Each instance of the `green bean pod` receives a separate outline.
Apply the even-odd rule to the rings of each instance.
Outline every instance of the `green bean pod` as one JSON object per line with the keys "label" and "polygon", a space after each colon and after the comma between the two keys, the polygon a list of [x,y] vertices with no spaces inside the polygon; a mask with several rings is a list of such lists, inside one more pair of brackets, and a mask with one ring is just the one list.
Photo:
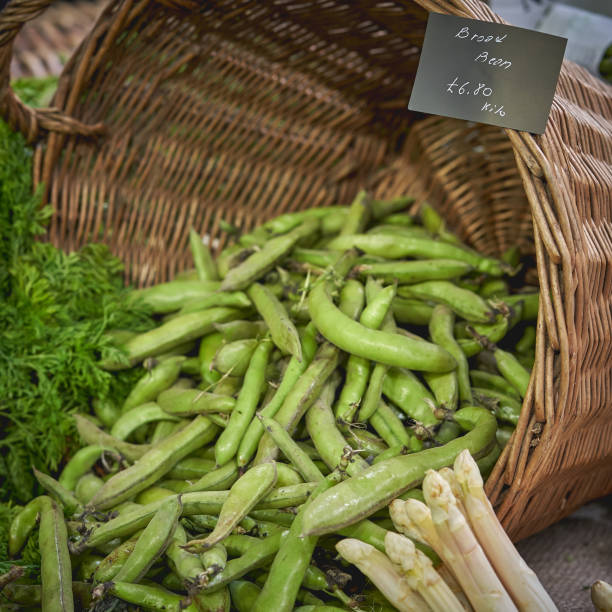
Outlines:
{"label": "green bean pod", "polygon": [[218,307],[184,315],[175,318],[147,332],[142,333],[127,341],[123,346],[127,354],[127,364],[123,362],[112,362],[108,361],[100,363],[101,367],[109,370],[124,369],[137,363],[148,357],[162,354],[187,341],[199,338],[211,332],[215,323],[224,322],[238,317],[241,312],[235,309],[224,307]]}
{"label": "green bean pod", "polygon": [[[310,407],[306,413],[306,426],[310,437],[317,451],[327,466],[332,470],[336,469],[343,456],[348,443],[338,428],[333,412],[330,406],[328,397],[323,393]],[[348,474],[354,474],[368,467],[367,462],[358,455],[351,455],[347,468]]]}
{"label": "green bean pod", "polygon": [[180,578],[184,585],[189,588],[194,587],[200,587],[204,584],[206,575],[204,566],[199,556],[189,552],[183,548],[187,541],[186,531],[179,523],[175,529],[165,553],[170,562],[171,566],[174,571]]}
{"label": "green bean pod", "polygon": [[435,404],[433,396],[411,371],[404,369],[390,368],[384,380],[382,390],[385,396],[409,416],[416,421],[426,426],[436,425],[439,421],[434,415],[430,405]]}
{"label": "green bean pod", "polygon": [[386,378],[389,367],[387,365],[378,363],[372,371],[364,397],[359,409],[358,420],[362,422],[368,421],[378,408],[382,395],[384,382]]}
{"label": "green bean pod", "polygon": [[157,399],[157,403],[166,414],[173,416],[194,416],[199,414],[218,413],[228,413],[232,411],[236,403],[233,397],[219,394],[202,391],[198,389],[182,389],[173,387],[162,392]]}
{"label": "green bean pod", "polygon": [[239,477],[238,467],[235,461],[231,460],[224,465],[207,473],[202,476],[195,482],[185,487],[183,492],[214,491],[227,490]]}
{"label": "green bean pod", "polygon": [[177,310],[187,301],[205,297],[217,291],[220,287],[220,283],[216,281],[191,280],[179,281],[174,280],[166,283],[159,283],[143,289],[136,290],[131,293],[131,299],[135,301],[142,301],[152,309],[154,313],[163,314]]}
{"label": "green bean pod", "polygon": [[111,581],[121,569],[128,558],[131,554],[138,540],[140,529],[136,534],[121,543],[107,555],[99,564],[94,572],[93,578],[95,583],[103,583]]}
{"label": "green bean pod", "polygon": [[212,361],[211,366],[214,370],[222,374],[231,374],[234,376],[243,376],[247,369],[253,354],[259,343],[257,339],[253,338],[236,340],[220,346]]}
{"label": "green bean pod", "polygon": [[280,450],[291,462],[302,476],[306,482],[315,482],[323,480],[324,476],[305,451],[301,448],[297,444],[285,429],[277,422],[273,419],[257,414],[266,430]]}
{"label": "green bean pod", "polygon": [[146,453],[138,462],[110,478],[100,490],[96,492],[90,503],[94,507],[100,510],[108,509],[121,502],[126,500],[147,488],[172,469],[173,465],[213,439],[219,429],[206,417],[198,416],[189,425],[160,442]]}
{"label": "green bean pod", "polygon": [[218,543],[199,554],[200,558],[204,567],[205,567],[208,576],[212,576],[223,570],[227,563],[227,559],[228,555],[227,550],[222,543]]}
{"label": "green bean pod", "polygon": [[368,235],[375,234],[395,235],[408,238],[415,238],[432,239],[433,235],[424,228],[419,226],[406,226],[408,227],[393,225],[379,225],[371,228],[367,233]]}
{"label": "green bean pod", "polygon": [[264,321],[259,320],[255,321],[240,319],[223,323],[214,324],[215,332],[220,334],[225,342],[231,342],[237,340],[251,338],[258,338],[263,336],[267,331],[267,327]]}
{"label": "green bean pod", "polygon": [[[281,382],[273,396],[259,412],[267,418],[273,418],[283,404],[288,395],[301,375],[310,364],[317,348],[316,339],[316,328],[310,323],[305,329],[302,339],[302,362],[298,361],[296,357],[292,357],[285,371]],[[259,419],[254,418],[249,425],[241,441],[237,454],[238,465],[243,466],[250,461],[264,432],[264,428]]]}
{"label": "green bean pod", "polygon": [[76,484],[81,476],[90,470],[93,465],[99,460],[103,452],[113,450],[107,446],[97,445],[96,444],[83,447],[76,452],[67,463],[59,477],[59,484],[69,491],[74,491]]}
{"label": "green bean pod", "polygon": [[473,388],[474,398],[480,403],[486,407],[493,409],[498,419],[507,423],[514,425],[518,423],[522,407],[521,401],[518,400],[511,396],[494,389]]}
{"label": "green bean pod", "polygon": [[277,461],[277,486],[289,486],[299,484],[304,482],[304,480],[296,469],[287,464]]}
{"label": "green bean pod", "polygon": [[242,262],[227,272],[221,284],[221,291],[233,291],[247,288],[253,282],[259,279],[268,271],[274,267],[278,261],[288,253],[298,241],[315,233],[319,225],[317,219],[307,219],[301,224],[285,234],[268,240],[259,251],[255,252]]}
{"label": "green bean pod", "polygon": [[212,369],[212,362],[217,352],[226,340],[220,332],[213,332],[204,336],[201,340],[198,352],[198,357],[200,364],[200,375],[202,379],[207,385],[211,385],[217,382],[221,377],[220,373]]}
{"label": "green bean pod", "polygon": [[[86,444],[108,448],[116,451],[130,461],[136,461],[145,455],[152,448],[147,444],[133,444],[118,440],[97,427],[90,419],[78,414],[74,414],[73,417],[76,423],[78,433]],[[60,474],[60,482],[62,480]]]}
{"label": "green bean pod", "polygon": [[461,245],[462,244],[459,238],[450,232],[447,228],[444,218],[431,206],[428,203],[424,202],[419,211],[419,215],[423,226],[435,236],[444,241],[449,243]]}
{"label": "green bean pod", "polygon": [[178,520],[182,511],[180,496],[172,496],[163,502],[137,540],[133,550],[115,577],[115,581],[132,582],[138,582],[142,579],[153,564],[168,548],[178,524]]}
{"label": "green bean pod", "polygon": [[417,453],[392,458],[377,464],[337,485],[319,496],[306,510],[304,516],[303,535],[330,533],[358,521],[385,506],[395,497],[419,484],[428,469],[438,469],[452,464],[455,458],[466,447],[474,457],[479,458],[489,452],[495,440],[495,434],[497,427],[495,417],[486,409],[470,407],[458,410],[455,414],[456,420],[464,427],[472,427],[471,431],[441,447],[427,449]]}
{"label": "green bean pod", "polygon": [[60,483],[50,476],[41,472],[33,467],[33,472],[37,480],[50,496],[58,502],[62,506],[64,513],[68,516],[82,512],[83,506],[73,492],[67,489]]}
{"label": "green bean pod", "polygon": [[[291,434],[303,416],[320,394],[327,380],[335,370],[338,359],[338,350],[329,343],[324,343],[318,350],[309,366],[298,379],[288,394],[275,416],[275,420],[280,424]],[[257,464],[276,458],[278,449],[269,436],[262,436],[255,460]]]}
{"label": "green bean pod", "polygon": [[539,307],[539,292],[535,292],[531,293],[520,293],[498,297],[500,301],[512,307],[516,307],[520,303],[522,303],[521,320],[526,321],[535,321],[537,318]]}
{"label": "green bean pod", "polygon": [[361,275],[373,275],[388,282],[396,281],[401,284],[410,284],[430,280],[446,280],[456,278],[469,273],[474,268],[466,262],[440,259],[432,260],[405,261],[393,262],[375,262],[357,265],[353,271]]}
{"label": "green bean pod", "polygon": [[120,581],[109,583],[108,589],[108,593],[124,601],[141,607],[147,610],[169,612],[195,612],[196,608],[192,605],[185,608],[182,605],[183,597],[167,590],[158,585],[148,584],[146,585]]}
{"label": "green bean pod", "polygon": [[340,231],[340,235],[344,235],[358,233],[364,230],[370,220],[371,214],[371,198],[367,192],[363,189],[358,192],[349,208],[342,227]]}
{"label": "green bean pod", "polygon": [[355,279],[347,279],[340,292],[339,304],[339,308],[344,314],[352,319],[358,319],[363,310],[365,302],[365,291],[362,283]]}
{"label": "green bean pod", "polygon": [[518,353],[527,353],[534,350],[536,339],[536,331],[535,326],[530,325],[525,328],[522,337],[516,342],[515,348]]}
{"label": "green bean pod", "polygon": [[72,588],[72,573],[70,557],[68,546],[68,536],[63,514],[55,501],[48,497],[43,497],[40,503],[40,515],[39,546],[41,557],[42,610],[52,612],[71,612],[75,609]]}
{"label": "green bean pod", "polygon": [[9,527],[8,544],[9,556],[15,557],[25,544],[30,534],[36,525],[41,509],[41,503],[44,501],[42,496],[33,499],[14,517]]}
{"label": "green bean pod", "polygon": [[215,444],[215,459],[218,466],[222,466],[234,457],[238,451],[242,439],[250,423],[254,417],[259,400],[265,389],[265,376],[266,368],[273,346],[269,338],[265,338],[258,345],[248,366],[243,385],[240,391],[234,408],[231,413],[228,425],[218,438]]}
{"label": "green bean pod", "polygon": [[433,311],[433,306],[421,300],[404,298],[396,295],[392,304],[392,311],[394,316],[398,323],[416,325],[428,325]]}
{"label": "green bean pod", "polygon": [[513,397],[520,401],[520,396],[517,390],[511,385],[501,376],[477,369],[471,369],[469,375],[474,387],[478,387],[484,389],[492,389]]}
{"label": "green bean pod", "polygon": [[339,476],[336,472],[317,484],[309,500],[302,508],[292,524],[286,537],[282,542],[272,564],[267,578],[263,588],[253,607],[253,612],[265,612],[269,610],[279,610],[279,612],[289,612],[293,609],[299,589],[308,567],[317,542],[318,537],[301,537],[302,527],[302,519],[306,508],[324,491],[332,487],[339,480]]}
{"label": "green bean pod", "polygon": [[104,483],[104,481],[92,472],[88,472],[79,478],[74,491],[76,498],[83,504],[88,504],[93,496]]}
{"label": "green bean pod", "polygon": [[244,580],[237,580],[230,583],[229,587],[233,604],[238,612],[250,612],[253,608],[255,602],[261,590],[258,586],[251,582]]}
{"label": "green bean pod", "polygon": [[506,265],[497,260],[483,256],[475,251],[461,246],[426,238],[379,234],[356,234],[352,235],[339,236],[326,245],[329,249],[342,251],[353,248],[357,248],[369,254],[392,259],[411,257],[426,259],[448,259],[466,262],[481,272],[494,276],[500,276],[506,271]]}
{"label": "green bean pod", "polygon": [[291,255],[291,260],[301,263],[308,264],[322,268],[327,268],[328,266],[333,264],[337,256],[335,253],[326,250],[318,249],[310,249],[297,247],[292,250]]}
{"label": "green bean pod", "polygon": [[489,279],[484,281],[480,288],[478,292],[481,297],[486,298],[493,298],[505,295],[508,293],[509,288],[508,284],[505,280],[501,279]]}
{"label": "green bean pod", "polygon": [[231,606],[231,597],[229,589],[226,587],[212,593],[200,591],[201,592],[195,592],[192,596],[192,604],[188,607],[192,608],[198,612],[230,612]]}
{"label": "green bean pod", "polygon": [[189,541],[186,546],[189,551],[199,552],[213,546],[224,539],[239,522],[248,514],[250,510],[272,490],[277,479],[277,471],[276,462],[254,466],[233,484],[219,514],[219,519],[213,531],[204,539]]}
{"label": "green bean pod", "polygon": [[495,314],[490,305],[477,294],[457,286],[450,281],[440,280],[432,280],[401,287],[399,293],[404,297],[418,298],[445,305],[467,321],[478,323],[489,323],[493,321]]}
{"label": "green bean pod", "polygon": [[166,474],[168,478],[172,479],[185,480],[196,478],[199,478],[215,469],[215,464],[214,460],[196,456],[189,456],[176,463],[170,471]]}
{"label": "green bean pod", "polygon": [[530,378],[530,373],[518,360],[513,354],[500,348],[496,348],[493,353],[499,370],[502,375],[508,382],[519,394],[522,399],[526,394]]}
{"label": "green bean pod", "polygon": [[289,530],[275,533],[261,540],[257,539],[256,542],[249,544],[248,548],[240,557],[228,561],[224,570],[213,577],[205,588],[205,592],[213,592],[236,580],[241,578],[246,574],[257,568],[265,566],[270,563],[277,553],[282,543],[288,536]]}
{"label": "green bean pod", "polygon": [[205,281],[214,281],[218,279],[218,272],[213,258],[209,248],[203,241],[201,237],[192,226],[189,233],[190,248],[196,271],[200,280]]}
{"label": "green bean pod", "polygon": [[327,286],[323,283],[311,289],[309,297],[309,308],[313,322],[321,334],[336,346],[350,353],[388,365],[428,371],[448,371],[456,367],[455,359],[446,351],[438,346],[427,342],[418,342],[400,335],[387,332],[369,329],[346,316],[336,307],[328,294]]}
{"label": "green bean pod", "polygon": [[[469,377],[469,368],[466,356],[454,337],[453,329],[455,317],[451,308],[443,305],[439,305],[434,308],[429,325],[429,330],[432,340],[444,348],[453,355],[457,363],[456,374],[457,378],[456,382],[457,386],[458,397],[461,402],[472,403],[472,396]],[[451,405],[446,405],[450,410],[455,408]]]}
{"label": "green bean pod", "polygon": [[381,400],[376,411],[370,418],[369,423],[377,433],[386,443],[389,446],[401,445],[406,447],[412,452],[416,452],[422,450],[423,444],[412,432],[411,430],[407,429],[391,407]]}
{"label": "green bean pod", "polygon": [[184,355],[183,356],[172,357],[160,362],[152,369],[145,373],[143,377],[137,381],[124,402],[121,411],[125,413],[132,409],[155,399],[159,393],[171,386],[176,380],[180,373],[182,364],[185,359]]}
{"label": "green bean pod", "polygon": [[[502,314],[497,315],[495,321],[490,324],[475,324],[470,327],[472,333],[476,333],[477,336],[481,336],[491,343],[496,343],[503,339],[514,321],[511,313],[510,317]],[[481,338],[477,338],[471,339],[459,338],[457,342],[466,357],[468,358],[478,354],[483,350],[484,346]]]}
{"label": "green bean pod", "polygon": [[297,330],[289,317],[285,308],[282,304],[265,285],[257,283],[253,283],[247,291],[257,310],[268,327],[271,339],[274,343],[283,353],[295,356],[298,361],[302,361],[302,353],[300,339]]}
{"label": "green bean pod", "polygon": [[146,424],[161,421],[165,421],[180,422],[179,418],[165,411],[155,402],[148,402],[130,409],[129,412],[124,413],[111,427],[110,434],[118,440],[125,440],[139,428]]}
{"label": "green bean pod", "polygon": [[390,214],[382,218],[381,222],[387,225],[393,225],[405,227],[409,227],[415,224],[415,219],[410,214],[403,212]]}
{"label": "green bean pod", "polygon": [[424,373],[423,376],[429,388],[433,393],[437,404],[451,410],[457,410],[459,399],[459,390],[457,372],[452,371],[447,373]]}
{"label": "green bean pod", "polygon": [[95,415],[105,427],[111,427],[114,422],[118,419],[121,413],[121,409],[112,400],[108,399],[102,400],[96,399],[92,401],[92,407]]}

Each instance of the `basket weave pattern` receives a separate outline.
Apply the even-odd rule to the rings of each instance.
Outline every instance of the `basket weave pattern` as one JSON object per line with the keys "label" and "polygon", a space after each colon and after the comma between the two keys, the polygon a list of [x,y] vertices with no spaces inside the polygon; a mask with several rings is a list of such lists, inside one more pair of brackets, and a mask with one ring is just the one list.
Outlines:
{"label": "basket weave pattern", "polygon": [[414,117],[406,108],[418,61],[428,11],[502,22],[479,0],[428,0],[377,2],[332,0],[298,3],[287,0],[258,1],[112,0],[64,69],[52,109],[34,111],[19,104],[8,87],[12,40],[22,24],[48,5],[50,0],[12,0],[0,17],[0,113],[36,144],[35,181],[45,183],[47,199],[57,206],[48,239],[69,250],[91,240],[105,241],[126,263],[129,277],[141,286],[166,279],[190,264],[187,231],[192,225],[221,249],[228,239],[219,226],[221,218],[247,229],[273,215],[308,206],[348,202],[362,185],[383,196],[407,193],[427,199],[442,211],[462,237],[483,252],[495,254],[518,242],[524,252],[533,254],[542,297],[537,327],[536,363],[517,429],[489,478],[487,489],[507,530],[515,541],[548,526],[592,498],[612,492],[612,89],[571,63],[564,63],[546,133],[540,136],[447,119]]}

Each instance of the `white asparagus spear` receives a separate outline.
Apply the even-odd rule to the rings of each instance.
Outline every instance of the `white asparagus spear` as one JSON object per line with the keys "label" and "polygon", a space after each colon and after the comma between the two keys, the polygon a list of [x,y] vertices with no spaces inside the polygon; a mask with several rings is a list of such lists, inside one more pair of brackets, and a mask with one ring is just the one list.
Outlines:
{"label": "white asparagus spear", "polygon": [[453,573],[449,569],[444,563],[435,568],[439,574],[449,587],[467,612],[473,612],[473,609],[470,603]]}
{"label": "white asparagus spear", "polygon": [[399,532],[413,539],[429,546],[437,552],[441,545],[431,518],[431,513],[429,509],[423,502],[413,499],[402,500],[397,499],[392,501],[389,507],[390,516],[395,527]]}
{"label": "white asparagus spear", "polygon": [[399,570],[386,555],[370,545],[355,539],[348,538],[340,541],[336,544],[336,549],[345,560],[353,564],[372,581],[390,603],[401,612],[429,612],[429,608],[421,596],[411,589],[407,581],[402,575]]}
{"label": "white asparagus spear", "polygon": [[457,481],[462,490],[462,496],[467,515],[477,538],[498,575],[521,612],[550,612],[558,609],[538,579],[535,573],[529,568],[516,549],[500,523],[484,490],[482,477],[475,461],[467,450],[459,454],[454,463],[454,470]]}
{"label": "white asparagus spear", "polygon": [[467,513],[463,501],[463,492],[454,472],[452,468],[448,467],[444,467],[440,469],[439,468],[438,473],[447,481],[456,500],[458,507],[467,518]]}
{"label": "white asparagus spear", "polygon": [[432,519],[441,542],[445,546],[442,551],[435,550],[453,571],[476,612],[515,612],[517,609],[493,569],[472,531],[465,517],[458,508],[455,498],[448,483],[435,470],[429,470],[423,481],[423,492],[428,506],[431,510]]}
{"label": "white asparagus spear", "polygon": [[[462,589],[464,585],[469,584],[468,588],[474,592],[478,590],[477,585],[470,573],[466,569],[464,564],[455,562],[456,558],[461,556],[455,545],[450,541],[452,548],[441,540],[434,525],[429,507],[418,500],[409,499],[404,501],[395,499],[390,506],[390,515],[397,530],[402,533],[433,548],[443,561],[447,572],[452,575],[463,594],[463,598],[468,598]],[[455,572],[463,572],[461,582]]]}
{"label": "white asparagus spear", "polygon": [[434,612],[466,612],[449,587],[434,568],[429,558],[416,548],[413,542],[405,536],[392,532],[387,532],[385,539],[385,550],[391,561],[400,567],[407,580],[410,587],[419,593]]}

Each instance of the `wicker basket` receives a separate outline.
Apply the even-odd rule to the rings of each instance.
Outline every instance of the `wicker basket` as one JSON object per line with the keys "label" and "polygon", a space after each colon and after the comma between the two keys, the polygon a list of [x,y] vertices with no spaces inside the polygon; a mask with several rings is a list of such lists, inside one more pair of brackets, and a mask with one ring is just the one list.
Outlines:
{"label": "wicker basket", "polygon": [[126,263],[130,278],[143,285],[166,279],[190,264],[187,231],[191,225],[211,236],[219,247],[227,241],[218,224],[222,218],[245,228],[281,212],[307,206],[348,202],[362,185],[382,196],[403,193],[426,197],[446,214],[462,237],[485,253],[498,253],[517,241],[534,259],[542,297],[537,329],[536,362],[518,427],[488,481],[488,491],[509,534],[516,540],[543,529],[589,500],[612,491],[612,125],[612,89],[571,63],[564,63],[546,132],[539,136],[454,120],[413,116],[406,109],[429,11],[500,22],[479,0],[316,1],[264,0],[112,0],[63,70],[53,108],[34,111],[20,105],[8,87],[12,42],[22,24],[43,10],[51,0],[12,0],[0,15],[0,113],[36,144],[34,180],[45,184],[47,197],[57,207],[48,238],[68,250],[91,240],[104,240]]}

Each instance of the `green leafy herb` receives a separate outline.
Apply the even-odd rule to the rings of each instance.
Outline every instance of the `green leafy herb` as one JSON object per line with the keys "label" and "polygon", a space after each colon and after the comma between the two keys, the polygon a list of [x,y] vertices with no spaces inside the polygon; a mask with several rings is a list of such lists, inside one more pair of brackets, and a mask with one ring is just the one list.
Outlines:
{"label": "green leafy herb", "polygon": [[89,411],[92,399],[122,399],[142,370],[134,368],[116,375],[102,370],[98,365],[100,359],[121,357],[120,352],[105,334],[110,328],[126,328],[138,331],[148,329],[154,324],[145,308],[127,302],[127,291],[122,279],[122,263],[102,244],[90,244],[75,252],[66,253],[50,244],[35,239],[42,233],[51,214],[50,207],[41,208],[40,194],[32,195],[31,174],[31,152],[25,146],[22,138],[0,122],[0,433],[0,499],[24,502],[32,498],[36,490],[31,467],[54,473],[76,445],[76,434],[71,413]]}

